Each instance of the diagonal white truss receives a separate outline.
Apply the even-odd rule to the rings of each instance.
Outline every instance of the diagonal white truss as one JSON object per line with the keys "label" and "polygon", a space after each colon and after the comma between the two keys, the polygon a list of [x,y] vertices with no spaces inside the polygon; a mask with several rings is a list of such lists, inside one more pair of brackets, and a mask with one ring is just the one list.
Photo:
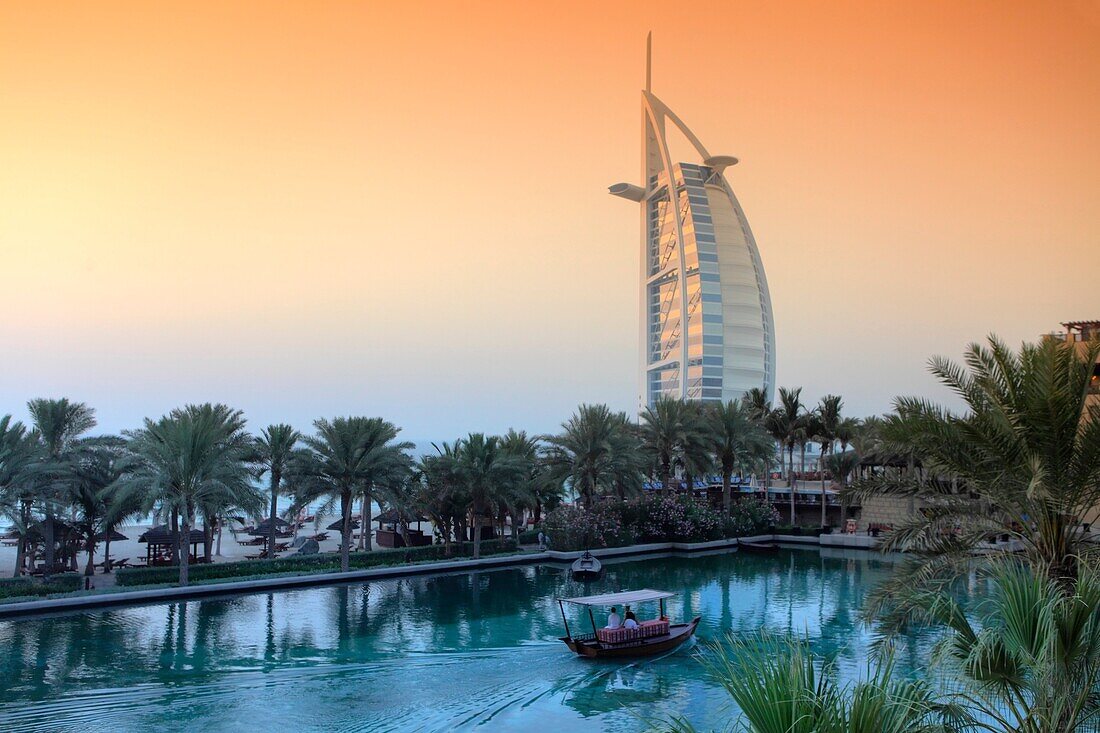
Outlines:
{"label": "diagonal white truss", "polygon": [[[680,398],[689,398],[689,339],[687,335],[690,314],[698,307],[698,300],[689,304],[684,221],[678,199],[675,171],[666,136],[666,126],[670,122],[679,130],[695,150],[701,161],[712,172],[705,184],[719,186],[728,198],[743,231],[755,272],[756,285],[759,291],[765,356],[763,388],[770,398],[774,388],[775,353],[773,316],[767,282],[758,248],[742,210],[724,174],[724,169],[738,162],[732,156],[712,156],[701,142],[679,117],[651,91],[651,39],[647,39],[646,86],[642,93],[642,186],[620,183],[610,187],[610,193],[640,204],[642,253],[640,279],[642,287],[640,320],[641,336],[640,403],[643,407],[650,400],[648,380],[650,371],[666,368],[675,360],[679,367],[678,389]],[[678,282],[674,291],[680,300],[680,320],[676,327],[678,357],[670,353],[662,353],[654,360],[651,350],[649,295],[651,283],[665,279],[674,274]],[[651,273],[649,256],[650,236],[648,217],[651,198],[665,195],[667,185],[668,213],[673,219],[674,241],[667,244],[675,246],[679,261],[667,262],[662,241],[658,245],[659,272]],[[667,316],[668,308],[662,302],[660,310]]]}

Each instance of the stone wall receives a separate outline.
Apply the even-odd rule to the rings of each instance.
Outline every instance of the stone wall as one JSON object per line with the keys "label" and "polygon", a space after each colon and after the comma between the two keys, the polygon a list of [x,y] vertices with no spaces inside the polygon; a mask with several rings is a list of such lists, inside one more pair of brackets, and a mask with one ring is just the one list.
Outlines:
{"label": "stone wall", "polygon": [[917,511],[918,505],[914,499],[905,497],[883,496],[866,498],[862,503],[861,511],[858,520],[858,531],[866,530],[870,524],[876,524],[896,526],[906,521]]}

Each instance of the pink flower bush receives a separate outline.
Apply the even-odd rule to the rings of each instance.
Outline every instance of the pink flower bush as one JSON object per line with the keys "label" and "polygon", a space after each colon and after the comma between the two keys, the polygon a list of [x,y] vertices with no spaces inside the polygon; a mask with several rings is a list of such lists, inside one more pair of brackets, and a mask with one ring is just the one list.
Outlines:
{"label": "pink flower bush", "polygon": [[663,497],[659,495],[644,495],[627,501],[607,500],[597,502],[590,510],[569,506],[558,507],[545,516],[541,529],[549,535],[552,548],[564,550],[607,547],[638,543],[679,541],[694,542],[757,534],[779,519],[769,503],[753,498],[743,498],[734,505],[729,516],[724,516],[721,510],[713,507],[705,500],[682,495]]}

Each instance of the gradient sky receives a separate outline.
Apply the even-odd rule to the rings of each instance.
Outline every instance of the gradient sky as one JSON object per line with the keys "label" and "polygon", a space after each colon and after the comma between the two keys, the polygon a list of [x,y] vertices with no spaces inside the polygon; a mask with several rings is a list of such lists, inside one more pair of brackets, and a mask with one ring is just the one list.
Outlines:
{"label": "gradient sky", "polygon": [[850,415],[884,411],[897,393],[947,397],[925,372],[930,354],[960,355],[965,344],[993,331],[1016,343],[1073,319],[1100,318],[1100,2],[631,2],[620,3],[226,2],[6,3],[0,6],[0,255],[5,315],[0,320],[0,411],[23,417],[28,397],[65,395],[96,406],[103,430],[122,430],[188,401],[221,400],[245,410],[254,428],[279,420],[307,428],[314,417],[367,413],[393,419],[413,439],[449,439],[470,430],[552,430],[583,400],[630,409],[635,388],[638,248],[636,208],[605,193],[607,184],[638,177],[645,32],[654,30],[654,88],[713,152],[737,155],[743,162],[728,172],[760,245],[775,308],[778,383],[803,386],[806,399],[839,392]]}

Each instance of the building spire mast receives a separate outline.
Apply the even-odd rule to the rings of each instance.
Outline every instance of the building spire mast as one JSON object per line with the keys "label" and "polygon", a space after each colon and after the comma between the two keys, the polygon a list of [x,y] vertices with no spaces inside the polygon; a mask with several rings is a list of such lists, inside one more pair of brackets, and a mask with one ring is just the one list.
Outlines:
{"label": "building spire mast", "polygon": [[646,81],[645,88],[646,92],[651,92],[651,81],[652,59],[652,31],[649,31],[647,35],[646,54]]}

